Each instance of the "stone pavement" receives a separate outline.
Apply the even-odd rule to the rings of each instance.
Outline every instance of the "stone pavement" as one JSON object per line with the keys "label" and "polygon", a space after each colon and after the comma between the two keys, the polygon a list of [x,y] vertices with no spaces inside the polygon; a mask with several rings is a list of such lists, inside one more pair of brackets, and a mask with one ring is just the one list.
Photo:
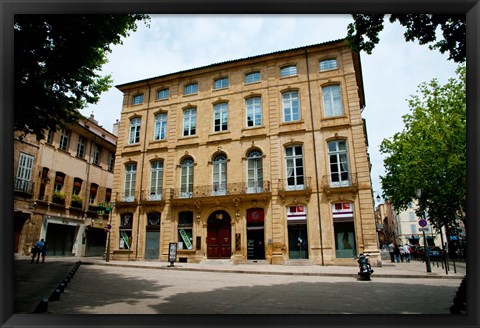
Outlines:
{"label": "stone pavement", "polygon": [[[32,313],[44,297],[49,298],[53,292],[72,270],[80,260],[81,264],[78,270],[81,270],[82,265],[117,266],[155,269],[162,270],[179,270],[232,273],[243,273],[269,275],[287,275],[357,277],[358,267],[354,265],[350,266],[326,266],[314,265],[303,262],[290,261],[285,265],[272,265],[261,261],[255,262],[251,261],[244,264],[234,264],[227,260],[209,260],[199,263],[174,263],[174,267],[170,267],[168,262],[150,261],[106,261],[100,257],[48,257],[45,264],[31,264],[28,257],[16,257],[14,265],[15,293],[15,313]],[[373,279],[378,278],[455,279],[461,280],[466,275],[466,266],[465,262],[456,263],[456,274],[452,263],[450,263],[450,270],[447,274],[441,263],[432,262],[432,272],[427,274],[425,263],[418,261],[412,261],[408,263],[384,263],[382,267],[374,267]],[[76,279],[73,273],[72,280]]]}

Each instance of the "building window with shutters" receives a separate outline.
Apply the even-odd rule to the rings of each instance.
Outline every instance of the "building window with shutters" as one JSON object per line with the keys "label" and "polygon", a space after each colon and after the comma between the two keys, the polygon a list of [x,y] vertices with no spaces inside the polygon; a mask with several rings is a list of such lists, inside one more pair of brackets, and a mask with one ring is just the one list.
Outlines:
{"label": "building window with shutters", "polygon": [[68,149],[69,144],[70,132],[69,130],[62,130],[60,138],[59,148],[62,150],[67,151]]}
{"label": "building window with shutters", "polygon": [[15,190],[25,192],[32,192],[31,183],[32,173],[34,158],[33,156],[24,153],[20,153],[15,182]]}
{"label": "building window with shutters", "polygon": [[95,204],[95,202],[97,194],[98,189],[98,185],[94,183],[92,183],[90,188],[89,199],[89,204]]}

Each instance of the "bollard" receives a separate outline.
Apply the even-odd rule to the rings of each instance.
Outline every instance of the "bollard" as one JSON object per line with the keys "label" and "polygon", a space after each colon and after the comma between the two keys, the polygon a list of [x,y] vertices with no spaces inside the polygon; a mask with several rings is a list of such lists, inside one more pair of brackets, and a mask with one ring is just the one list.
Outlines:
{"label": "bollard", "polygon": [[49,301],[56,301],[60,299],[60,293],[61,293],[59,289],[57,289],[59,288],[55,289],[53,293],[51,295],[49,299]]}
{"label": "bollard", "polygon": [[39,303],[33,312],[34,313],[42,313],[47,312],[48,308],[48,300],[47,298],[43,298]]}
{"label": "bollard", "polygon": [[61,283],[63,283],[66,289],[67,285],[68,287],[68,282],[69,282],[66,277]]}
{"label": "bollard", "polygon": [[58,289],[59,289],[61,293],[63,293],[65,288],[65,284],[64,283],[60,283],[58,287]]}

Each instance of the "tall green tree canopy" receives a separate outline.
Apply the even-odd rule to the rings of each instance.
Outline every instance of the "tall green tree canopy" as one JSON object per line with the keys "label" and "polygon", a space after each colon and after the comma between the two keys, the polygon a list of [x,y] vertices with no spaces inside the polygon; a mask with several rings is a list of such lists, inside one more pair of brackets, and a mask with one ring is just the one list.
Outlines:
{"label": "tall green tree canopy", "polygon": [[[452,78],[444,85],[440,85],[436,79],[420,85],[417,94],[413,95],[408,101],[410,113],[403,116],[405,127],[403,131],[395,134],[392,138],[383,140],[380,146],[380,152],[387,155],[384,161],[386,175],[380,177],[384,195],[398,210],[405,210],[413,200],[417,199],[419,204],[418,216],[427,211],[430,221],[435,227],[446,226],[450,228],[455,227],[455,219],[461,219],[465,224],[466,198],[466,162],[467,157],[466,146],[466,72],[465,65],[461,64],[457,70],[457,78]],[[415,191],[419,187],[422,191],[421,196],[418,200]]]}
{"label": "tall green tree canopy", "polygon": [[107,55],[111,50],[110,45],[122,44],[122,37],[127,37],[130,31],[137,31],[137,21],[143,21],[148,24],[149,17],[145,15],[134,14],[130,15],[15,15],[14,22],[14,129],[25,134],[31,133],[36,135],[38,140],[44,138],[45,129],[55,130],[65,124],[77,122],[81,115],[79,111],[87,105],[98,102],[100,94],[108,89],[112,83],[111,76],[100,76],[99,72],[103,64],[107,62]]}
{"label": "tall green tree canopy", "polygon": [[[460,63],[465,62],[466,58],[466,15],[417,14],[391,14],[389,20],[392,23],[397,21],[407,29],[404,35],[406,41],[418,40],[420,44],[429,44],[430,49],[437,49],[442,53],[448,53],[448,59]],[[348,25],[348,30],[347,38],[350,42],[352,49],[358,52],[363,50],[370,55],[375,46],[380,41],[379,34],[383,29],[384,25],[384,14],[352,14],[354,22]],[[440,30],[442,38],[437,41],[437,35]]]}

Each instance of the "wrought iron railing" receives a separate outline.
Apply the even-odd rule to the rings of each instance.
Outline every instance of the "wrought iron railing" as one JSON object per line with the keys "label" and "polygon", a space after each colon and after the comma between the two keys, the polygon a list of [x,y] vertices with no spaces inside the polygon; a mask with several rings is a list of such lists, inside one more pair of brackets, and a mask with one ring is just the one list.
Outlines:
{"label": "wrought iron railing", "polygon": [[191,190],[187,190],[179,188],[171,189],[170,197],[173,199],[192,198],[219,196],[236,195],[258,193],[270,192],[270,181],[265,181],[256,184],[243,182],[237,183],[221,183],[209,185],[200,186],[196,186]]}
{"label": "wrought iron railing", "polygon": [[311,177],[290,177],[292,178],[283,179],[279,179],[279,183],[278,188],[279,192],[296,191],[311,190]]}
{"label": "wrought iron railing", "polygon": [[358,186],[357,175],[356,173],[340,173],[342,174],[338,174],[324,175],[322,179],[322,188],[325,189],[346,188],[349,187],[356,187]]}
{"label": "wrought iron railing", "polygon": [[126,192],[121,192],[116,194],[116,203],[134,203],[138,202],[138,197],[139,193],[136,191],[128,191]]}
{"label": "wrought iron railing", "polygon": [[15,191],[22,192],[30,194],[34,193],[33,192],[33,183],[30,181],[25,180],[16,178],[15,180],[14,189]]}
{"label": "wrought iron railing", "polygon": [[163,194],[163,189],[160,189],[153,192],[149,190],[147,191],[143,191],[141,196],[141,200],[144,201],[152,202],[157,201],[161,201],[165,199],[164,192]]}

